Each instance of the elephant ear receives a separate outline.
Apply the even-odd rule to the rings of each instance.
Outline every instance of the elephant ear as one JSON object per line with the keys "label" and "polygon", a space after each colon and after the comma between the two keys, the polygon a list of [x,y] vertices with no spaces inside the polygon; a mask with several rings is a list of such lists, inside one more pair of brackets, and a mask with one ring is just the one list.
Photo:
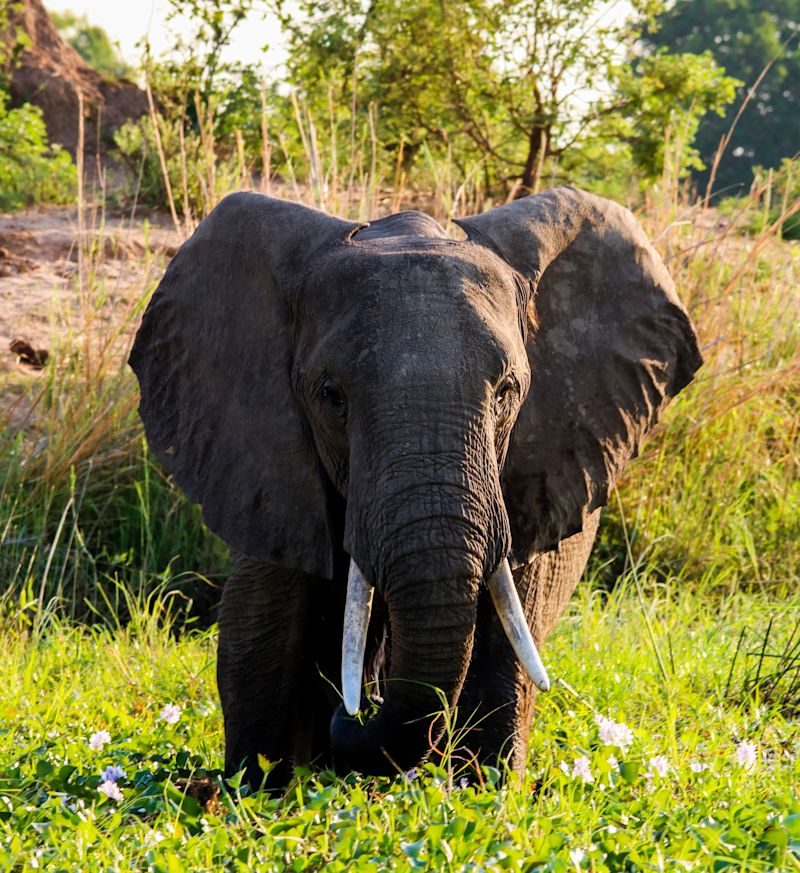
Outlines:
{"label": "elephant ear", "polygon": [[561,540],[582,530],[588,514],[606,504],[615,482],[670,399],[689,383],[702,361],[689,317],[678,299],[668,271],[631,212],[613,202],[563,186],[458,222],[471,241],[491,248],[531,283],[534,293],[528,307],[529,328],[527,350],[531,371],[531,386],[512,435],[502,482],[517,563],[526,563],[538,552],[556,547]]}
{"label": "elephant ear", "polygon": [[291,385],[292,348],[287,294],[296,289],[316,249],[347,239],[360,225],[342,221],[300,205],[250,193],[238,193],[224,199],[176,254],[145,313],[129,359],[141,387],[140,413],[151,449],[191,500],[201,504],[206,524],[238,551],[275,564],[328,577],[332,575],[333,551],[326,511],[325,483]]}

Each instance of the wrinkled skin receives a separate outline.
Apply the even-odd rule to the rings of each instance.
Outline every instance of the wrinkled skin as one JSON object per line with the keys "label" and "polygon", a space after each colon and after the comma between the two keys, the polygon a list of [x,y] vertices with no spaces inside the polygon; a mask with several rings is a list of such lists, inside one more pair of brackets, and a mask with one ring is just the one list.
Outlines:
{"label": "wrinkled skin", "polygon": [[[508,643],[484,583],[506,557],[513,559],[515,582],[533,638],[541,647],[584,571],[607,491],[667,401],[688,382],[699,361],[691,327],[661,265],[627,212],[571,189],[557,189],[514,212],[514,206],[465,221],[467,240],[448,240],[437,223],[417,213],[403,213],[361,229],[291,204],[243,194],[223,202],[176,259],[148,311],[131,358],[142,385],[142,412],[151,445],[192,499],[202,502],[206,519],[239,553],[221,599],[218,671],[229,775],[244,766],[251,784],[261,783],[258,754],[276,763],[269,784],[285,786],[296,763],[383,774],[407,770],[439,747],[446,708],[456,712],[464,760],[493,763],[504,756],[517,771],[524,766],[536,691]],[[351,558],[375,590],[364,675],[366,692],[381,701],[377,713],[362,725],[340,707],[340,661],[346,581]],[[244,352],[235,360],[223,346],[232,338]]]}

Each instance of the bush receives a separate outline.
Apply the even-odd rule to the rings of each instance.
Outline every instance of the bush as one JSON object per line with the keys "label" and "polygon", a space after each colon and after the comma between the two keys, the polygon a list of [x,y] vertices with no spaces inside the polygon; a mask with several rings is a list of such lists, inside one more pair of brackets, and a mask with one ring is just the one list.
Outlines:
{"label": "bush", "polygon": [[[207,214],[220,197],[237,186],[241,174],[236,159],[221,157],[215,153],[215,144],[211,136],[205,143],[199,133],[192,129],[185,130],[181,141],[182,118],[169,118],[159,115],[156,120],[176,212],[189,218]],[[117,131],[114,137],[119,156],[127,173],[130,192],[140,203],[159,208],[168,207],[169,201],[152,119],[143,118],[138,121],[128,122]]]}
{"label": "bush", "polygon": [[76,169],[68,153],[59,146],[48,144],[45,126],[39,108],[27,104],[17,109],[8,109],[6,96],[0,90],[0,210],[8,211],[22,208],[33,203],[47,202],[64,203],[74,199],[77,179]]}

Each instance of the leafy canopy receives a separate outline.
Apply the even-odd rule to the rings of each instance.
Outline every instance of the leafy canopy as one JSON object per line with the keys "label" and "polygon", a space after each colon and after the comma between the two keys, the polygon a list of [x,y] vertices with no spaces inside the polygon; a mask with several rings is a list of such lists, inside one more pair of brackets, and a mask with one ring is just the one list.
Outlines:
{"label": "leafy canopy", "polygon": [[731,75],[740,80],[736,101],[720,116],[711,115],[704,117],[697,134],[696,148],[706,169],[696,168],[693,176],[705,188],[714,156],[722,139],[727,133],[748,90],[756,86],[753,95],[738,120],[717,171],[715,189],[735,193],[752,182],[752,165],[777,168],[783,158],[792,158],[800,148],[800,0],[680,0],[658,16],[655,29],[647,33],[646,40],[651,46],[672,51],[699,53],[708,52]]}
{"label": "leafy canopy", "polygon": [[[733,83],[709,56],[659,54],[653,58],[632,62],[643,23],[651,26],[661,5],[653,0],[633,0],[627,17],[606,0],[478,0],[410,0],[399,5],[388,0],[303,0],[298,4],[277,3],[289,40],[289,79],[310,106],[323,104],[325,92],[333,93],[335,101],[363,112],[372,104],[378,107],[379,139],[408,166],[427,144],[448,150],[462,171],[480,161],[490,185],[515,181],[521,194],[536,188],[544,171],[593,143],[619,141],[645,177],[659,174],[663,165],[663,132],[670,126],[693,135],[699,118],[708,110],[720,111],[733,94]],[[698,164],[698,156],[688,150],[685,164]]]}

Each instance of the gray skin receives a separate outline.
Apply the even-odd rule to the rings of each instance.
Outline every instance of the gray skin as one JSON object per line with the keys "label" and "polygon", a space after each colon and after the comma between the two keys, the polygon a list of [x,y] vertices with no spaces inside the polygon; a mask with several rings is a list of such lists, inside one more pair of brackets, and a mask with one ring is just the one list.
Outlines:
{"label": "gray skin", "polygon": [[[152,448],[236,554],[234,572],[224,587],[220,615],[218,681],[225,720],[227,773],[246,767],[248,781],[260,784],[259,754],[276,763],[268,784],[285,786],[294,764],[315,764],[384,775],[407,770],[439,747],[447,707],[464,733],[459,756],[476,764],[505,758],[516,771],[525,765],[535,694],[500,625],[484,581],[507,557],[536,645],[542,645],[582,575],[609,490],[670,398],[688,383],[700,362],[693,331],[664,268],[630,213],[602,199],[563,187],[461,222],[468,238],[449,240],[437,222],[419,213],[400,213],[364,228],[273,198],[237,194],[223,201],[176,257],[148,309],[130,358],[143,389],[140,409]],[[375,591],[365,670],[366,688],[383,702],[365,723],[347,716],[339,704],[342,625],[348,565],[353,559]]]}

